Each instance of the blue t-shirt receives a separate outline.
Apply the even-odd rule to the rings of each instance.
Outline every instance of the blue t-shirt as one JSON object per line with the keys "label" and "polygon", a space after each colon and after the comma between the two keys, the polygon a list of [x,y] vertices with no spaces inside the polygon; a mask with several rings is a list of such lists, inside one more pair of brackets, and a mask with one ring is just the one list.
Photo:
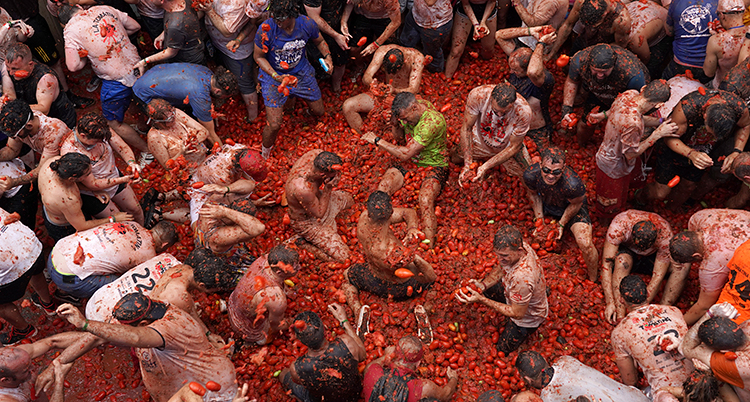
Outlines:
{"label": "blue t-shirt", "polygon": [[[319,37],[319,29],[316,23],[306,16],[300,15],[296,18],[294,28],[291,34],[289,34],[276,24],[274,20],[270,18],[263,22],[257,31],[255,38],[255,44],[262,49],[265,44],[268,50],[266,57],[274,70],[280,74],[298,75],[302,73],[310,73],[312,66],[305,56],[305,47],[308,41]],[[289,69],[283,69],[280,64],[283,61],[288,64]],[[270,30],[264,31],[264,25],[270,26]]]}
{"label": "blue t-shirt", "polygon": [[670,5],[667,17],[667,23],[674,31],[673,52],[676,60],[682,64],[694,67],[702,67],[704,62],[707,44],[711,35],[709,31],[709,23],[718,19],[717,12],[718,0],[675,0]]}
{"label": "blue t-shirt", "polygon": [[201,122],[209,122],[213,120],[211,113],[212,100],[211,95],[211,80],[213,73],[209,68],[201,65],[186,63],[170,63],[158,65],[148,70],[143,76],[138,79],[133,87],[134,94],[145,103],[149,103],[152,99],[161,98],[176,106],[184,105],[187,97],[195,118]]}

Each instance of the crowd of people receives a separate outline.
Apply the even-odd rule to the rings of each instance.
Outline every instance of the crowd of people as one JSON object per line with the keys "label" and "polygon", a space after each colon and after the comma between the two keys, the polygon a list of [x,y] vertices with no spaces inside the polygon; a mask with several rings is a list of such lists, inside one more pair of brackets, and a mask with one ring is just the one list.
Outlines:
{"label": "crowd of people", "polygon": [[[448,366],[439,384],[423,377],[418,367],[434,337],[429,317],[441,309],[433,286],[444,270],[419,254],[439,243],[440,216],[435,204],[447,186],[466,187],[493,174],[506,175],[526,192],[536,225],[529,239],[517,221],[487,232],[497,263],[486,275],[456,290],[452,297],[462,305],[479,303],[503,317],[495,348],[504,356],[518,352],[513,364],[527,387],[511,401],[749,401],[750,319],[750,212],[743,210],[750,197],[750,152],[745,152],[750,131],[750,1],[732,0],[496,0],[328,0],[47,0],[45,13],[61,24],[64,53],[58,53],[51,29],[35,1],[0,0],[0,57],[3,94],[0,105],[0,315],[7,328],[0,336],[0,401],[30,401],[34,389],[57,402],[65,400],[65,378],[76,359],[105,342],[132,348],[149,396],[156,401],[247,401],[250,388],[239,383],[232,357],[235,344],[204,325],[193,296],[200,293],[224,293],[228,319],[241,347],[268,345],[292,333],[307,350],[276,377],[290,396],[301,401],[450,401],[460,384],[459,372]],[[335,219],[356,202],[338,183],[349,161],[326,149],[293,150],[297,157],[285,178],[283,201],[294,236],[255,256],[247,245],[267,230],[258,208],[276,207],[277,200],[252,195],[271,172],[269,158],[289,150],[275,148],[287,112],[300,97],[311,120],[326,113],[327,103],[317,81],[329,79],[332,92],[340,94],[344,78],[361,79],[364,91],[345,100],[340,111],[350,128],[388,166],[368,195],[355,229],[364,262],[356,263]],[[601,284],[605,320],[615,326],[610,340],[620,382],[568,355],[551,362],[524,344],[548,320],[550,290],[537,252],[540,243],[561,241],[567,229],[579,249],[587,280]],[[470,38],[481,46],[476,59],[508,58],[507,80],[478,86],[465,97],[462,126],[451,128],[442,112],[420,95],[424,74],[439,74],[452,81]],[[331,303],[327,310],[343,329],[331,338],[318,312],[288,314],[289,280],[300,273],[302,250],[317,261],[346,263],[340,303]],[[414,298],[415,334],[388,340],[382,355],[364,365],[371,310],[362,291],[396,304]],[[218,134],[215,105],[240,94],[248,123],[265,114],[260,144],[236,143]],[[685,231],[678,232],[652,208],[659,201],[676,210],[737,179],[742,184],[723,209],[702,209],[692,215]],[[567,152],[552,140],[557,129],[573,136],[581,147],[595,142],[595,196],[590,206],[585,181],[567,162]],[[23,298],[78,328],[31,342],[38,334],[19,307]],[[165,194],[152,187],[137,195],[132,184],[146,184],[142,172],[150,163],[173,175],[181,184]],[[64,71],[92,70],[88,92],[100,91],[99,110],[79,114],[96,101],[71,93]],[[685,313],[676,307],[692,269],[696,270],[701,293]],[[168,251],[182,240],[177,224],[192,228],[194,248],[182,262]],[[62,350],[42,372],[32,375],[30,363],[53,349]],[[400,191],[419,191],[413,206],[395,206],[393,197]],[[596,249],[593,221],[607,228],[602,250]],[[547,67],[554,61],[567,74],[561,87]],[[476,399],[483,402],[503,402],[502,392],[491,390]],[[562,92],[560,105],[551,105],[553,91]],[[638,389],[640,371],[649,387]]]}

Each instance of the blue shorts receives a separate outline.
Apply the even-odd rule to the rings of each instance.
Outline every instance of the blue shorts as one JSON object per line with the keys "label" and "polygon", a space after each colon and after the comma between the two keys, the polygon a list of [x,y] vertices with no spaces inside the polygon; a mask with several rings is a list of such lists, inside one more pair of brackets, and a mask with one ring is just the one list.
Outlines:
{"label": "blue shorts", "polygon": [[106,120],[122,122],[124,119],[125,114],[131,102],[131,97],[133,93],[132,88],[126,86],[117,81],[109,80],[102,80],[101,93],[100,93],[103,115]]}
{"label": "blue shorts", "polygon": [[50,253],[47,262],[47,270],[51,280],[56,284],[57,288],[64,292],[79,298],[89,298],[100,288],[118,279],[122,274],[98,275],[91,275],[82,280],[74,275],[63,275],[56,270],[52,262]]}
{"label": "blue shorts", "polygon": [[[309,101],[315,101],[320,100],[322,95],[314,75],[314,71],[310,65],[309,73],[304,72],[300,75],[296,75],[298,82],[297,87],[290,87],[290,96],[294,96]],[[262,93],[266,107],[274,107],[276,108],[283,107],[288,98],[278,91],[279,82],[269,76],[261,70],[259,74],[259,80],[261,84]]]}

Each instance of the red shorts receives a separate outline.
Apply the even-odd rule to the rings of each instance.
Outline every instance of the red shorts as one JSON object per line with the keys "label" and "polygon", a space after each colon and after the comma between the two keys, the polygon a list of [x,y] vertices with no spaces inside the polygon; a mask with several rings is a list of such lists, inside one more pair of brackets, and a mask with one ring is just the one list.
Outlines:
{"label": "red shorts", "polygon": [[612,217],[616,214],[622,211],[627,200],[630,182],[634,172],[618,179],[614,179],[610,177],[597,166],[596,169],[596,205],[598,212],[607,217]]}

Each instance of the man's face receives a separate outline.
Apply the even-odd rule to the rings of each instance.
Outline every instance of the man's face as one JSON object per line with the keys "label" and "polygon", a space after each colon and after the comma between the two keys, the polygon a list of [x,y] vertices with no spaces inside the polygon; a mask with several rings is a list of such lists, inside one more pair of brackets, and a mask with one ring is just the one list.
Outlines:
{"label": "man's face", "polygon": [[542,162],[541,168],[541,172],[543,180],[547,185],[554,185],[560,178],[563,172],[565,165],[564,163],[556,163],[552,162],[549,158],[545,158]]}
{"label": "man's face", "polygon": [[[17,57],[14,61],[10,62],[6,61],[6,65],[7,69],[9,75],[17,79],[21,80],[25,79],[30,75],[33,70],[33,62],[30,58],[27,62],[22,57]],[[19,71],[25,71],[25,73],[19,73]]]}
{"label": "man's face", "polygon": [[421,115],[417,111],[416,102],[413,102],[410,106],[403,110],[400,116],[399,115],[399,119],[411,125],[415,125],[419,122]]}
{"label": "man's face", "polygon": [[514,249],[510,247],[508,247],[501,249],[495,249],[494,251],[497,258],[498,259],[498,263],[501,267],[506,268],[512,267],[514,265],[523,257],[525,251],[523,248],[519,249]]}
{"label": "man's face", "polygon": [[79,142],[83,145],[88,148],[90,148],[94,146],[101,141],[98,141],[100,140],[88,138],[86,134],[85,134],[81,132],[77,132],[77,137]]}
{"label": "man's face", "polygon": [[503,115],[509,111],[510,111],[513,106],[513,102],[503,107],[500,107],[497,102],[493,99],[491,101],[491,105],[493,112],[497,115]]}
{"label": "man's face", "polygon": [[517,57],[511,57],[509,60],[509,67],[512,73],[516,75],[517,77],[522,78],[526,77],[527,76],[526,69],[522,68],[519,62]]}
{"label": "man's face", "polygon": [[602,81],[609,76],[612,72],[614,68],[614,67],[609,68],[607,69],[603,69],[592,67],[590,69],[592,73],[596,80]]}
{"label": "man's face", "polygon": [[282,29],[286,31],[291,31],[294,27],[295,19],[291,18],[284,18],[283,20],[274,18],[274,20],[278,26]]}
{"label": "man's face", "polygon": [[31,359],[28,353],[21,349],[11,347],[12,351],[6,351],[3,356],[2,365],[8,368],[13,374],[13,378],[7,377],[3,377],[4,385],[18,386],[31,378]]}

